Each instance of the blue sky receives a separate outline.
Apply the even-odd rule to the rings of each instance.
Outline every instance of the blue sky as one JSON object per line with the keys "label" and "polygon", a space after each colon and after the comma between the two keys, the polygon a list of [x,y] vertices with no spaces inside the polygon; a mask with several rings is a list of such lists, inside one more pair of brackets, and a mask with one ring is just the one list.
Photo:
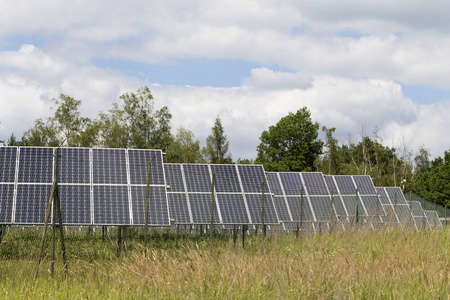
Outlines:
{"label": "blue sky", "polygon": [[217,115],[221,117],[230,142],[230,148],[233,158],[255,158],[259,134],[288,113],[307,105],[314,120],[328,127],[336,127],[336,136],[341,143],[360,140],[363,126],[370,137],[376,127],[385,145],[403,149],[399,155],[415,153],[423,146],[429,149],[433,157],[443,154],[450,146],[447,141],[450,107],[450,21],[444,12],[448,11],[450,4],[431,5],[415,0],[379,1],[376,6],[357,0],[289,1],[210,0],[182,1],[79,1],[69,4],[56,1],[18,1],[0,2],[0,140],[7,139],[12,132],[18,137],[38,119],[50,116],[51,99],[64,92],[82,101],[81,113],[93,117],[110,108],[122,93],[147,85],[154,95],[156,107],[168,106],[173,116],[172,127],[174,133],[181,126],[191,129],[203,145]]}

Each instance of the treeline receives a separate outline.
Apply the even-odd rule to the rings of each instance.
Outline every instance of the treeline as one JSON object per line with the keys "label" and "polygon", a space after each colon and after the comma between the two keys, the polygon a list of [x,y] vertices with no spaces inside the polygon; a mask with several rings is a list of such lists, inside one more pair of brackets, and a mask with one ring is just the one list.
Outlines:
{"label": "treeline", "polygon": [[[404,192],[411,191],[428,200],[444,206],[450,206],[450,152],[445,152],[444,158],[439,157],[431,161],[429,150],[422,146],[415,154],[402,139],[392,148],[385,146],[376,129],[370,137],[362,130],[359,142],[353,142],[350,136],[346,143],[340,143],[333,135],[336,128],[327,128],[312,120],[308,109],[304,107],[294,113],[290,113],[261,134],[256,160],[240,158],[235,162],[262,164],[267,171],[317,171],[332,175],[370,175],[376,186],[401,186]],[[99,113],[98,117],[93,119],[82,116],[79,110],[82,101],[63,94],[52,100],[52,109],[55,114],[45,120],[37,118],[31,128],[25,131],[19,141],[13,133],[5,144],[11,146],[54,146],[153,149],[161,149],[166,153],[165,162],[180,163],[234,163],[229,152],[229,142],[219,115],[217,116],[206,141],[206,146],[202,147],[192,131],[183,127],[178,128],[173,136],[171,124],[172,116],[167,105],[155,111],[153,97],[148,87],[142,87],[136,91],[122,94],[108,111]],[[325,136],[325,141],[321,141],[318,137],[321,130]]]}

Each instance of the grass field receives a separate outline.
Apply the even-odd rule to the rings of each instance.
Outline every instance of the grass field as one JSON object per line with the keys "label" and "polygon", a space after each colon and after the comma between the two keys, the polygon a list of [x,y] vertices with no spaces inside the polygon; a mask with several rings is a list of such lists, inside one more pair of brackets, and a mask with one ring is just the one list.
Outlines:
{"label": "grass field", "polygon": [[264,240],[259,236],[251,236],[247,238],[245,251],[240,244],[234,246],[232,238],[224,235],[215,235],[212,253],[208,237],[196,235],[178,235],[166,233],[153,233],[150,237],[148,256],[143,256],[142,237],[134,233],[128,241],[128,250],[126,255],[116,259],[116,243],[114,235],[110,234],[104,243],[98,234],[68,233],[65,240],[69,259],[68,274],[64,275],[61,257],[55,264],[55,278],[50,278],[49,241],[47,241],[45,254],[37,281],[33,282],[33,275],[41,232],[9,231],[0,248],[0,297],[7,299],[138,299],[146,298],[175,299],[339,299],[381,298],[386,299],[450,299],[450,229],[414,232],[401,230],[373,232],[366,231],[305,236],[298,239],[294,235],[268,236]]}

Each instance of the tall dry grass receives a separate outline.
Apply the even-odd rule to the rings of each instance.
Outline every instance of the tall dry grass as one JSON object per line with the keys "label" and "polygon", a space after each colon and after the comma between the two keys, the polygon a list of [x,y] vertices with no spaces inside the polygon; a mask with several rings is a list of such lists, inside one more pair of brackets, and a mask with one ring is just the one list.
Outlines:
{"label": "tall dry grass", "polygon": [[[168,247],[150,250],[145,257],[140,250],[120,259],[105,259],[97,261],[76,260],[71,262],[68,276],[64,277],[59,265],[56,278],[52,280],[45,269],[34,284],[26,270],[18,277],[8,271],[0,277],[0,294],[8,298],[43,298],[136,299],[149,298],[172,299],[331,299],[392,298],[399,299],[448,299],[450,294],[450,229],[438,231],[425,231],[417,232],[400,230],[375,232],[365,231],[305,236],[299,239],[294,236],[268,236],[264,241],[259,237],[248,237],[245,250],[234,246],[231,240],[216,241],[211,255],[208,240],[202,240],[179,247]],[[3,271],[6,265],[10,268],[16,268],[25,262],[12,260],[0,261]]]}

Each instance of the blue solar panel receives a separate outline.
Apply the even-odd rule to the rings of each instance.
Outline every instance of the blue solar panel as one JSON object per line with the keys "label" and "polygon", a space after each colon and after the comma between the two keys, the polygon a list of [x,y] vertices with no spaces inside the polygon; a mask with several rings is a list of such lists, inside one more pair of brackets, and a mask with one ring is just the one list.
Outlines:
{"label": "blue solar panel", "polygon": [[54,159],[53,152],[53,148],[25,147],[20,147],[19,162],[18,183],[47,183],[51,184],[53,181],[53,163]]}
{"label": "blue solar panel", "polygon": [[[286,195],[300,195],[302,190],[303,186],[300,176],[300,173],[279,173],[280,178]],[[307,192],[303,192],[304,195]]]}
{"label": "blue solar panel", "polygon": [[[355,197],[357,196],[341,196],[341,198],[347,210],[348,215],[351,217],[355,216],[355,212],[356,204]],[[366,214],[363,206],[362,205],[361,201],[358,196],[358,215],[359,217],[364,216]]]}
{"label": "blue solar panel", "polygon": [[90,185],[58,185],[58,192],[60,199],[61,214],[64,224],[76,224],[78,225],[91,224],[91,203],[90,205],[91,194]]}
{"label": "blue solar panel", "polygon": [[365,207],[368,216],[379,216],[384,214],[381,204],[378,199],[377,196],[369,195],[362,195],[360,197]]}
{"label": "blue solar panel", "polygon": [[[189,201],[191,209],[193,221],[194,224],[211,224],[211,194],[191,193],[189,195]],[[214,210],[214,223],[219,225],[220,221],[217,206],[217,201],[215,201]]]}
{"label": "blue solar panel", "polygon": [[162,152],[163,151],[159,150],[128,149],[128,156],[130,176],[130,184],[139,184],[146,185],[148,176],[148,163],[151,162],[150,173],[150,184],[155,185],[164,185],[165,181],[164,177],[163,166]]}
{"label": "blue solar panel", "polygon": [[291,221],[291,220],[286,202],[285,197],[275,196],[273,199],[276,211],[280,221],[286,222],[287,221]]}
{"label": "blue solar panel", "polygon": [[328,189],[330,193],[330,194],[337,195],[339,194],[339,192],[333,178],[333,176],[325,176],[325,181]]}
{"label": "blue solar panel", "polygon": [[45,221],[46,212],[48,203],[50,196],[52,185],[21,184],[17,186],[17,192],[15,212],[15,224],[43,224]]}
{"label": "blue solar panel", "polygon": [[348,215],[342,202],[342,200],[340,196],[335,196],[333,195],[332,201],[337,215],[340,220],[345,219]]}
{"label": "blue solar panel", "polygon": [[406,200],[400,188],[398,187],[386,187],[385,189],[390,199],[392,204],[407,204]]}
{"label": "blue solar panel", "polygon": [[216,192],[222,192],[229,193],[238,192],[242,192],[240,185],[236,167],[235,165],[210,165],[211,169],[211,172],[215,174],[215,179],[214,183]]}
{"label": "blue solar panel", "polygon": [[191,224],[191,222],[187,200],[187,195],[184,193],[167,193],[169,205],[170,218],[173,219],[175,224]]}
{"label": "blue solar panel", "polygon": [[185,192],[185,188],[183,178],[181,166],[180,164],[164,164],[164,168],[166,180],[166,184],[170,186],[170,192]]}
{"label": "blue solar panel", "polygon": [[186,182],[187,190],[189,192],[204,192],[211,193],[212,178],[211,178],[208,165],[183,164],[183,170]]}
{"label": "blue solar panel", "polygon": [[1,184],[0,187],[0,223],[3,224],[7,224],[12,222],[12,208],[13,204],[14,188],[14,184]]}
{"label": "blue solar panel", "polygon": [[[168,206],[165,187],[161,186],[149,186],[149,201],[148,220],[148,224],[166,226],[170,225],[169,214]],[[147,186],[132,186],[131,190],[133,213],[133,225],[145,225],[145,212],[147,193]]]}
{"label": "blue solar panel", "polygon": [[94,224],[99,225],[130,225],[130,216],[128,194],[128,187],[126,186],[94,185],[93,189],[94,205]]}
{"label": "blue solar panel", "polygon": [[305,188],[307,192],[308,195],[329,195],[329,191],[328,190],[322,173],[318,172],[310,172],[306,173],[301,173],[301,175],[305,184]]}
{"label": "blue solar panel", "polygon": [[93,184],[127,184],[128,182],[127,178],[126,157],[126,153],[125,149],[92,149],[93,161]]}
{"label": "blue solar panel", "polygon": [[272,193],[277,196],[279,195],[279,196],[283,195],[283,191],[278,177],[278,173],[272,172],[267,173],[267,174],[269,186]]}
{"label": "blue solar panel", "polygon": [[333,217],[335,219],[335,215],[334,211],[332,212],[331,202],[331,198],[328,196],[311,196],[309,197],[316,219],[316,221],[331,221]]}
{"label": "blue solar panel", "polygon": [[412,201],[410,202],[410,206],[411,214],[415,217],[423,217],[424,215],[424,211],[423,211],[421,203],[418,201]]}
{"label": "blue solar panel", "polygon": [[353,182],[352,177],[353,176],[345,175],[335,175],[334,178],[340,192],[340,195],[356,195],[356,188]]}
{"label": "blue solar panel", "polygon": [[58,160],[57,173],[58,183],[69,183],[90,184],[91,180],[90,175],[90,158],[89,149],[85,148],[58,148]]}
{"label": "blue solar panel", "polygon": [[16,163],[17,157],[17,147],[0,147],[0,182],[5,183],[11,183],[15,182]]}
{"label": "blue solar panel", "polygon": [[303,221],[306,222],[313,222],[314,218],[311,207],[308,200],[306,196],[303,196],[303,206],[302,203],[302,197],[300,196],[288,196],[290,197],[286,197],[290,210],[294,222],[300,222],[301,218],[301,214],[303,217]]}
{"label": "blue solar panel", "polygon": [[359,176],[353,176],[353,178],[358,188],[358,192],[363,195],[375,195],[376,191],[374,185],[370,176],[365,175],[361,175]]}
{"label": "blue solar panel", "polygon": [[[245,195],[250,215],[253,224],[261,224],[262,208],[262,194],[247,194]],[[264,220],[266,224],[277,224],[279,223],[275,209],[272,199],[271,195],[264,194]]]}
{"label": "blue solar panel", "polygon": [[265,174],[263,166],[259,165],[238,165],[238,169],[241,180],[243,187],[244,193],[262,193],[262,183],[264,182],[265,193],[269,193],[269,189],[267,185]]}
{"label": "blue solar panel", "polygon": [[411,221],[412,215],[411,217],[409,206],[406,204],[398,204],[400,205],[395,205],[393,206],[399,220],[399,222],[403,224],[404,225],[408,225]]}
{"label": "blue solar panel", "polygon": [[219,204],[221,210],[222,222],[225,224],[248,224],[249,222],[247,211],[245,206],[244,199],[242,194],[217,194],[217,200]]}
{"label": "blue solar panel", "polygon": [[384,205],[389,205],[391,204],[386,192],[384,188],[382,187],[376,187],[376,191],[378,192],[380,202]]}

